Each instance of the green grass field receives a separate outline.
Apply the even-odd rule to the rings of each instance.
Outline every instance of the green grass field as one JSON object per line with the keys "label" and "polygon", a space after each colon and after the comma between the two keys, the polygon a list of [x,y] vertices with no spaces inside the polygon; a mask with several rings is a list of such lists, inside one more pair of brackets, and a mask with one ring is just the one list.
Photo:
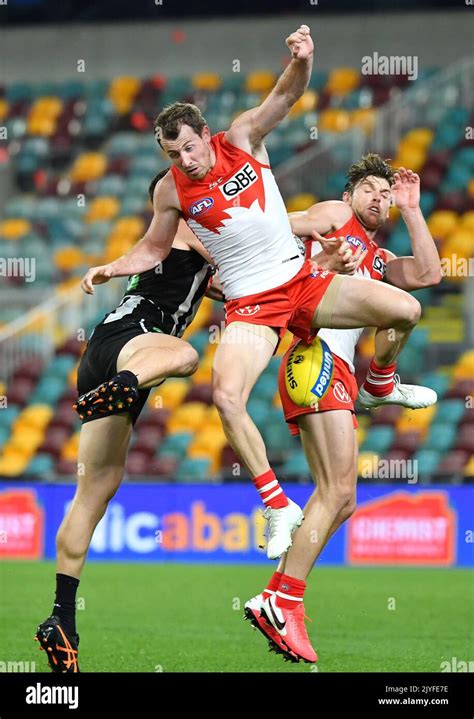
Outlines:
{"label": "green grass field", "polygon": [[[316,669],[306,664],[293,665],[268,652],[265,639],[242,618],[243,603],[260,590],[268,575],[268,568],[256,566],[129,564],[90,563],[86,566],[78,592],[79,605],[84,607],[76,613],[81,640],[79,657],[82,671],[179,672],[310,672]],[[468,570],[323,568],[313,571],[305,603],[306,611],[313,621],[308,626],[309,635],[319,655],[318,672],[417,672],[439,672],[441,663],[454,657],[462,661],[473,660],[473,619],[474,597],[472,575]],[[36,625],[49,615],[54,597],[55,567],[53,563],[3,562],[0,569],[0,661],[36,661],[36,671],[46,670],[46,658],[33,640]]]}

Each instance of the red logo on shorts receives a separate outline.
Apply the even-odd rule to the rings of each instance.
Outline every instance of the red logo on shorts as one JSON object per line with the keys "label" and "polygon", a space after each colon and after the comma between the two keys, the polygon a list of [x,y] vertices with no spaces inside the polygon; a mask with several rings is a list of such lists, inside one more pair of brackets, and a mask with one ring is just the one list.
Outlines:
{"label": "red logo on shorts", "polygon": [[334,397],[339,401],[345,403],[351,403],[352,399],[345,388],[342,382],[339,381],[334,384],[333,391]]}
{"label": "red logo on shorts", "polygon": [[251,316],[257,313],[260,309],[260,305],[256,304],[258,305],[250,306],[246,306],[236,310],[236,314],[243,316]]}

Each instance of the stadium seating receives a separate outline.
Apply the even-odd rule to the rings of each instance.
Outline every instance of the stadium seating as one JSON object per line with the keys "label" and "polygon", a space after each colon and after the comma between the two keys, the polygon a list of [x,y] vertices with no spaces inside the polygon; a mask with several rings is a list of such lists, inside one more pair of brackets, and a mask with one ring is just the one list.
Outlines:
{"label": "stadium seating", "polygon": [[[0,227],[0,254],[5,257],[36,256],[36,286],[76,281],[87,266],[110,260],[129,249],[143,233],[151,217],[147,189],[153,175],[169,164],[154,140],[152,127],[157,108],[177,99],[198,102],[214,131],[225,128],[239,112],[260,103],[275,83],[275,74],[265,70],[247,75],[236,73],[227,77],[209,73],[173,78],[157,75],[149,78],[117,77],[110,83],[101,80],[35,84],[11,82],[0,99],[0,119],[7,128],[9,141],[16,143],[12,158],[20,194],[8,200]],[[474,428],[465,400],[474,393],[474,353],[462,353],[464,330],[460,309],[463,275],[448,272],[442,287],[421,293],[424,315],[403,352],[398,367],[403,380],[413,380],[436,389],[441,400],[436,408],[410,413],[393,406],[359,414],[362,463],[378,458],[416,458],[424,482],[448,475],[467,480],[474,475]],[[201,356],[198,371],[190,378],[169,380],[152,393],[137,427],[127,463],[128,476],[201,482],[213,478],[235,479],[239,461],[228,444],[212,401],[211,375],[215,345],[210,328],[219,327],[224,317],[218,304],[205,299],[186,337]],[[46,479],[73,474],[76,468],[79,424],[71,405],[74,400],[74,374],[83,345],[69,336],[48,365],[33,359],[19,365],[6,388],[9,406],[0,412],[0,476]],[[422,183],[421,205],[443,258],[467,260],[474,252],[474,149],[463,141],[463,128],[473,121],[466,108],[452,104],[432,109],[433,124],[412,128],[393,150],[394,164],[404,164],[420,172]],[[283,125],[268,137],[268,148],[273,166],[308,148],[312,127],[336,135],[355,125],[370,133],[380,105],[398,94],[407,79],[360,75],[354,68],[339,67],[330,72],[314,71],[308,89]],[[277,389],[278,364],[291,339],[287,336],[257,384],[249,403],[249,413],[262,430],[273,465],[288,479],[309,480],[309,471],[299,441],[288,434],[281,412]],[[309,192],[286,198],[288,211],[302,210],[315,202],[340,196],[345,182],[344,172],[329,173],[321,198]],[[398,254],[410,253],[410,242],[400,215],[396,211],[382,234],[384,246]],[[357,379],[362,380],[373,349],[372,335],[366,332],[358,348]],[[459,348],[458,358],[447,367],[429,359],[432,346]],[[17,278],[4,278],[13,285]]]}

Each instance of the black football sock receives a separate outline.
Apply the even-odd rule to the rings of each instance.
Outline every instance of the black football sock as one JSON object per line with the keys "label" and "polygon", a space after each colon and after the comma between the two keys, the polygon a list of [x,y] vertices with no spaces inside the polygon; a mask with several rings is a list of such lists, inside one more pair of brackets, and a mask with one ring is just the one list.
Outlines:
{"label": "black football sock", "polygon": [[76,610],[76,594],[79,583],[79,579],[59,573],[56,573],[56,597],[52,613],[60,618],[62,624],[68,633],[72,634],[76,634],[75,614]]}
{"label": "black football sock", "polygon": [[132,372],[128,370],[123,370],[115,375],[115,376],[110,379],[113,381],[118,381],[122,383],[130,385],[132,387],[138,387],[138,377]]}

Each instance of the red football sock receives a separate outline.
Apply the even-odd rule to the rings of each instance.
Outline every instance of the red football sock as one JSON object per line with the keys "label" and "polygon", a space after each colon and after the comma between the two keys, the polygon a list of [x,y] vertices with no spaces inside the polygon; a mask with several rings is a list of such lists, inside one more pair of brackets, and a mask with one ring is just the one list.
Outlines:
{"label": "red football sock", "polygon": [[275,594],[277,591],[280,583],[281,577],[284,575],[276,570],[271,577],[265,589],[262,593],[264,599],[267,599],[271,594]]}
{"label": "red football sock", "polygon": [[288,505],[288,500],[273,471],[271,469],[260,476],[253,478],[253,482],[260,495],[262,500],[266,507],[270,507],[273,509],[277,509],[282,508]]}
{"label": "red football sock", "polygon": [[363,384],[364,389],[372,395],[378,397],[384,397],[388,395],[393,391],[394,385],[394,378],[396,366],[395,362],[386,367],[381,368],[376,364],[374,359],[371,359],[366,379]]}
{"label": "red football sock", "polygon": [[293,609],[303,601],[304,594],[306,587],[306,582],[302,580],[283,574],[280,580],[278,591],[276,593],[276,604],[280,607],[289,609]]}

